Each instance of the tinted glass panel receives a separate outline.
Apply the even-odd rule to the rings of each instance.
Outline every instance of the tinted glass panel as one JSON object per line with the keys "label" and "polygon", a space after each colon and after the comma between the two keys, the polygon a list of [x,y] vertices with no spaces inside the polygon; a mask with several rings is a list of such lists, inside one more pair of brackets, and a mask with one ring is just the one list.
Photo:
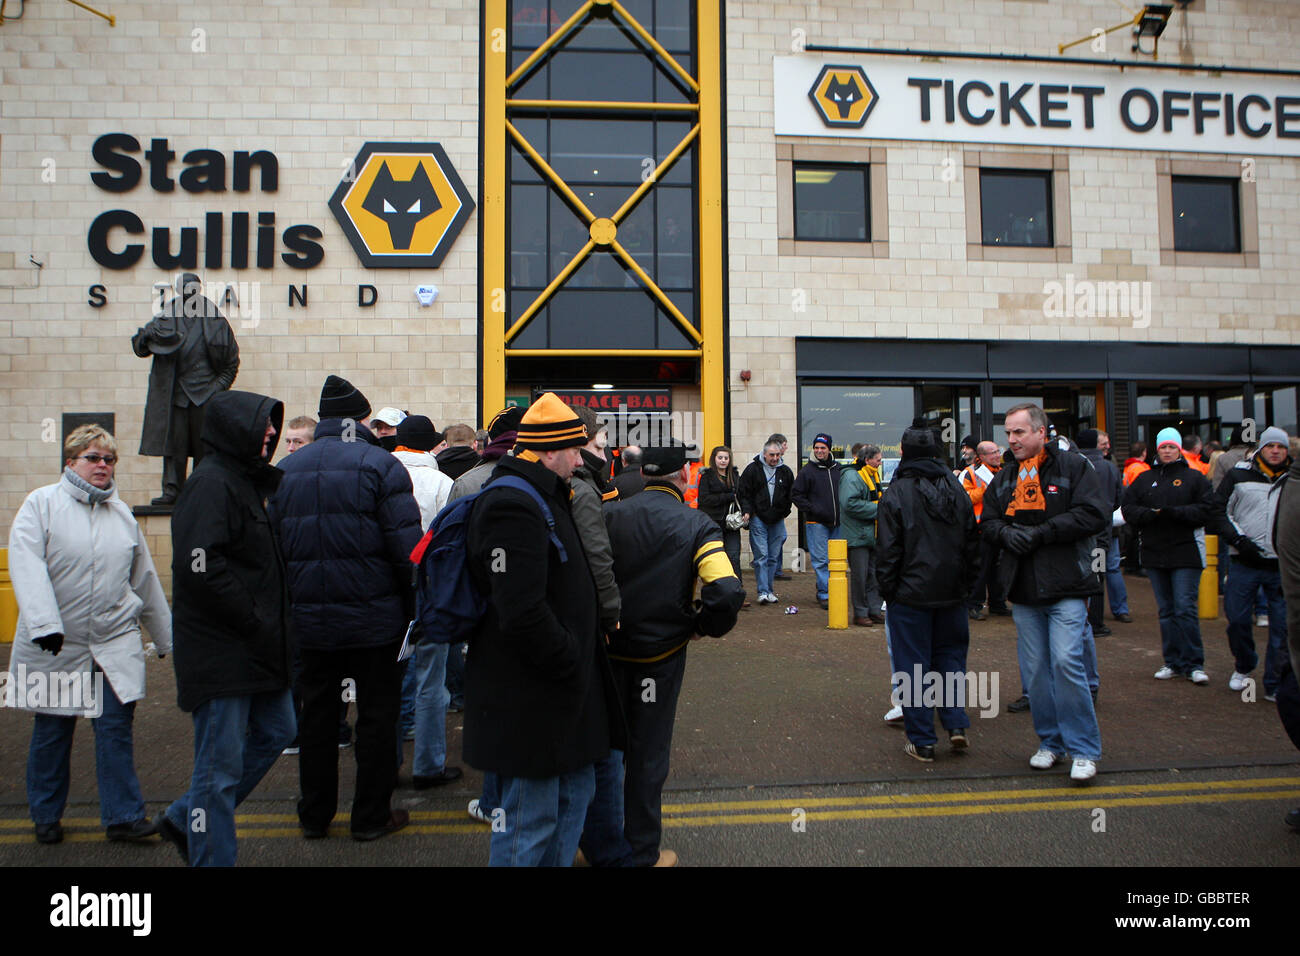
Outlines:
{"label": "tinted glass panel", "polygon": [[870,240],[867,189],[867,166],[795,164],[794,171],[795,238],[803,240],[848,241],[866,241]]}
{"label": "tinted glass panel", "polygon": [[561,100],[648,101],[653,99],[654,92],[653,76],[655,67],[651,59],[640,52],[618,53],[591,52],[565,49],[549,58],[550,84],[550,98]]}
{"label": "tinted glass panel", "polygon": [[[547,348],[548,309],[544,306],[531,319],[515,339],[509,344],[509,348]],[[506,328],[508,330],[524,311],[536,298],[536,290],[512,292]]]}
{"label": "tinted glass panel", "polygon": [[[511,122],[528,143],[543,157],[548,156],[546,120],[524,117],[513,117]],[[541,182],[540,175],[531,162],[510,137],[511,161],[511,179],[516,180],[525,180],[533,182]]]}
{"label": "tinted glass panel", "polygon": [[622,183],[640,185],[644,159],[654,154],[654,123],[647,121],[617,120],[556,119],[551,121],[552,152],[549,160],[556,173],[568,183]]}
{"label": "tinted glass panel", "polygon": [[1050,172],[981,169],[980,174],[982,229],[983,245],[1028,246],[1049,247],[1053,245]]}
{"label": "tinted glass panel", "polygon": [[657,240],[658,280],[663,288],[693,289],[695,284],[693,275],[694,247],[693,237],[694,229],[693,204],[691,190],[660,185],[650,191],[658,205]]}
{"label": "tinted glass panel", "polygon": [[511,188],[510,203],[510,251],[511,285],[518,286],[544,287],[550,280],[546,264],[548,242],[547,209],[547,189],[543,186],[517,186]]}
{"label": "tinted glass panel", "polygon": [[624,290],[603,290],[566,287],[554,295],[550,309],[550,347],[570,349],[611,348],[655,348],[656,319],[653,301],[639,288]]}
{"label": "tinted glass panel", "polygon": [[1231,179],[1190,178],[1172,177],[1172,193],[1174,224],[1174,247],[1176,251],[1190,251],[1235,253],[1241,251],[1238,210],[1237,180]]}

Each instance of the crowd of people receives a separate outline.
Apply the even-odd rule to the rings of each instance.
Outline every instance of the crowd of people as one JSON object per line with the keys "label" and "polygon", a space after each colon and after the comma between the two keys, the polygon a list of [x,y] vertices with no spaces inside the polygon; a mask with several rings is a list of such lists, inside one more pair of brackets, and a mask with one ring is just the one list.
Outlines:
{"label": "crowd of people", "polygon": [[[105,430],[87,425],[68,436],[62,480],[30,494],[12,525],[9,559],[21,612],[10,666],[89,674],[108,686],[94,723],[101,814],[109,840],[145,841],[160,833],[193,866],[236,863],[235,810],[281,756],[298,756],[302,836],[327,839],[339,805],[338,753],[354,746],[357,770],[349,827],[353,839],[373,841],[406,827],[410,813],[392,805],[405,740],[413,741],[412,786],[427,790],[462,778],[462,768],[447,763],[446,713],[464,711],[464,760],[485,775],[468,815],[490,826],[491,865],[666,866],[677,858],[661,845],[661,801],[688,644],[729,632],[744,607],[741,536],[748,531],[757,605],[777,605],[789,515],[797,510],[821,607],[829,606],[829,540],[847,540],[853,625],[884,628],[892,674],[890,723],[903,728],[906,754],[925,763],[936,759],[935,710],[953,752],[970,748],[964,700],[909,693],[899,675],[934,674],[951,690],[967,672],[971,620],[1013,616],[1023,694],[1009,709],[1030,712],[1038,744],[1028,763],[1040,771],[1068,758],[1072,780],[1091,780],[1101,756],[1095,636],[1107,633],[1105,601],[1115,622],[1132,623],[1120,561],[1132,552],[1156,595],[1164,663],[1154,678],[1208,683],[1196,604],[1208,533],[1221,541],[1233,691],[1249,691],[1259,664],[1252,627],[1268,618],[1262,687],[1300,747],[1300,701],[1290,657],[1300,646],[1300,470],[1287,433],[1274,427],[1218,450],[1168,428],[1117,466],[1104,431],[1058,434],[1040,406],[1022,403],[1005,415],[1006,446],[968,436],[955,472],[934,429],[919,419],[901,435],[901,461],[887,484],[879,446],[854,444],[850,465],[834,460],[832,435],[818,432],[797,475],[784,461],[789,442],[778,432],[744,468],[728,446],[713,447],[704,463],[679,442],[611,449],[603,422],[547,392],[526,408],[505,407],[481,431],[386,406],[372,416],[370,402],[345,378],[328,376],[315,417],[285,418],[281,401],[231,390],[212,397],[201,422],[203,457],[178,491],[171,520],[173,593],[169,609],[142,534],[113,484],[117,442]],[[193,716],[194,764],[189,788],[154,823],[146,816],[132,757],[131,712],[145,692],[144,628],[160,657],[173,652],[179,707]],[[463,515],[463,566],[479,602],[468,643],[420,640],[413,559],[449,514]],[[60,842],[76,709],[27,705],[36,715],[26,773],[37,841]]]}

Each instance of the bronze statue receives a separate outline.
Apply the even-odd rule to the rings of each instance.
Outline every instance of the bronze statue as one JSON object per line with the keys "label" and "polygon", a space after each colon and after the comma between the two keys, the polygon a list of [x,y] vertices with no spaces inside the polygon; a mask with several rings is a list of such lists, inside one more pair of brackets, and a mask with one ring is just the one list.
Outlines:
{"label": "bronze statue", "polygon": [[199,276],[186,272],[176,281],[177,294],[132,339],[132,347],[137,357],[153,357],[140,446],[140,455],[163,457],[163,494],[151,502],[156,506],[174,505],[186,476],[188,458],[192,457],[196,465],[204,454],[200,439],[205,404],[216,393],[230,388],[239,368],[239,352],[232,328],[213,302],[203,296]]}

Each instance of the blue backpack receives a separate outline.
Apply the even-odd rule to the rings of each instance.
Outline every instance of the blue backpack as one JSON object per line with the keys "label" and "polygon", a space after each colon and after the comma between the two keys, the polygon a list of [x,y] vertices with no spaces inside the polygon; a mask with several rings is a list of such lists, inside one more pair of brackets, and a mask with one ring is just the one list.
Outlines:
{"label": "blue backpack", "polygon": [[419,630],[419,640],[443,644],[455,644],[466,640],[474,633],[486,612],[487,601],[471,575],[466,536],[466,528],[473,508],[482,496],[499,487],[510,487],[526,493],[540,508],[547,524],[550,540],[557,549],[561,562],[567,562],[567,554],[555,531],[555,522],[551,510],[537,490],[525,480],[513,475],[502,475],[476,493],[456,500],[439,512],[428,530],[409,557],[415,567],[416,624]]}

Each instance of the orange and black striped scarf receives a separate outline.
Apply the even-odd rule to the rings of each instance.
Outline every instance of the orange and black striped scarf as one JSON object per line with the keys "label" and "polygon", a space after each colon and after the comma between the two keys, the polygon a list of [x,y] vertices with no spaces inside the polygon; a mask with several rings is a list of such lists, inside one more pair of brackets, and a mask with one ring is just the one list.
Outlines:
{"label": "orange and black striped scarf", "polygon": [[1013,496],[1005,511],[1006,516],[1014,516],[1017,511],[1041,511],[1046,509],[1040,482],[1041,469],[1047,458],[1046,450],[1042,449],[1036,456],[1018,463],[1019,470]]}

